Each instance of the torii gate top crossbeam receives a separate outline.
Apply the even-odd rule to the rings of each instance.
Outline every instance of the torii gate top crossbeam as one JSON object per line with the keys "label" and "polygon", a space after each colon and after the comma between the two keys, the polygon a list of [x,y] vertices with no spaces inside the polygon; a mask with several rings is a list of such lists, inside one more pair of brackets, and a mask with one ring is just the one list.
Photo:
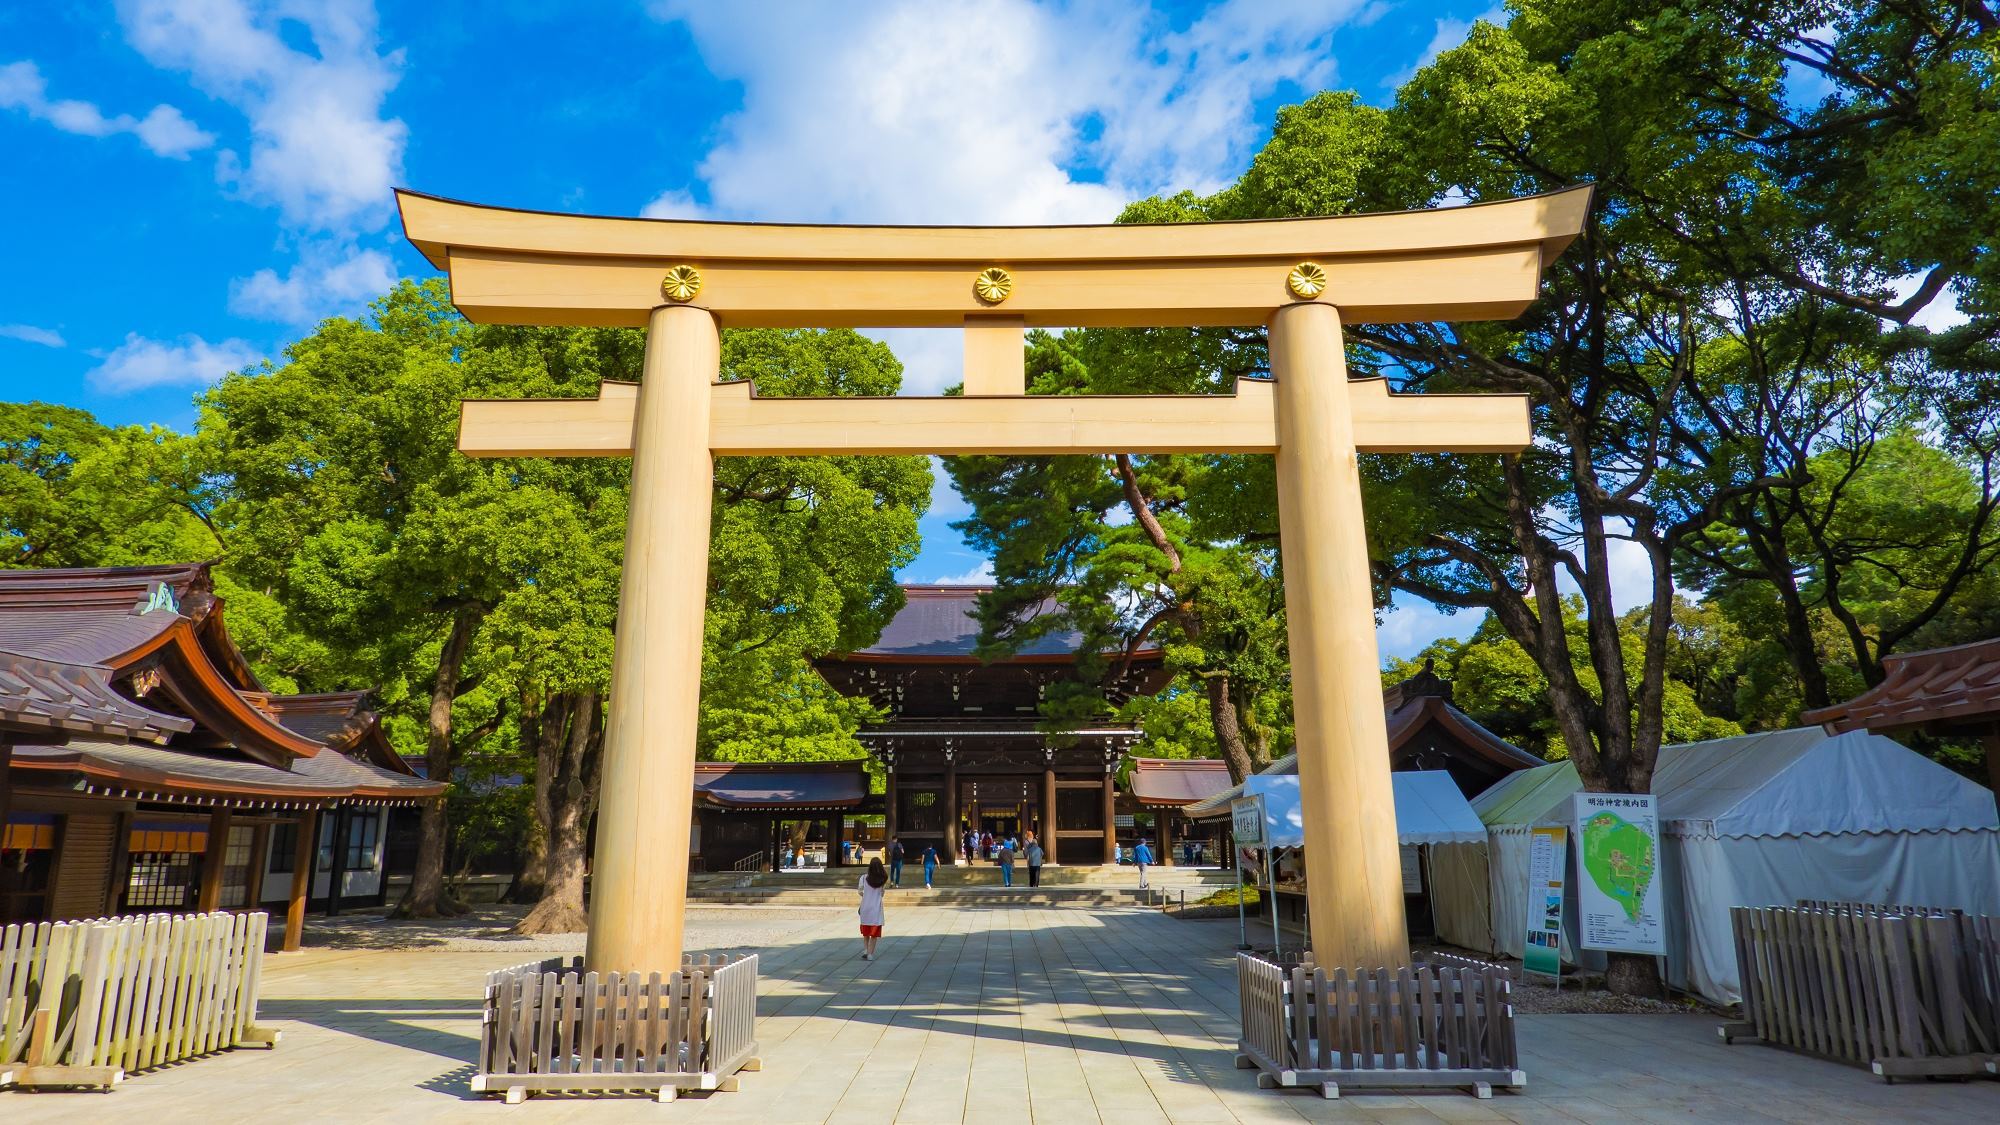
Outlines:
{"label": "torii gate top crossbeam", "polygon": [[[1307,300],[1338,306],[1346,323],[1504,319],[1519,315],[1536,295],[1539,273],[1580,232],[1592,189],[1581,187],[1549,194],[1455,208],[1332,217],[1189,224],[1013,227],[923,227],[768,224],[596,217],[484,207],[400,190],[397,195],[406,234],[433,264],[450,271],[455,303],[467,317],[480,322],[643,327],[652,309],[676,300],[709,310],[723,327],[958,327],[987,316],[1014,318],[1027,327],[1261,326],[1281,307]],[[1308,296],[1286,287],[1287,272],[1304,262],[1323,268],[1319,289]],[[693,292],[662,297],[662,273],[685,265],[699,277]],[[997,300],[976,290],[975,277],[989,267],[1006,271],[1011,288]]]}

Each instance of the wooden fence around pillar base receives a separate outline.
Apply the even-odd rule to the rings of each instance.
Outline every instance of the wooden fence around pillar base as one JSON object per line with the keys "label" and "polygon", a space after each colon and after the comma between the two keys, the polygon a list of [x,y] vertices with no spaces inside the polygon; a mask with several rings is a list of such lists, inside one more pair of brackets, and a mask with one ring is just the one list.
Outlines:
{"label": "wooden fence around pillar base", "polygon": [[755,1033],[758,958],[753,954],[735,959],[687,958],[678,973],[583,973],[579,959],[566,968],[559,958],[492,972],[487,977],[478,1070],[470,1082],[474,1093],[502,1093],[511,1105],[536,1092],[656,1092],[661,1101],[673,1100],[679,1090],[735,1090],[738,1072],[760,1070]]}
{"label": "wooden fence around pillar base", "polygon": [[1258,1069],[1260,1087],[1318,1087],[1323,1097],[1338,1098],[1343,1088],[1465,1087],[1484,1099],[1495,1086],[1518,1089],[1526,1083],[1519,1062],[1511,976],[1502,967],[1480,963],[1426,964],[1410,969],[1325,970],[1309,961],[1284,966],[1247,953],[1237,954],[1242,1035],[1238,1044],[1237,1067]]}
{"label": "wooden fence around pillar base", "polygon": [[1797,907],[1733,908],[1732,919],[1744,1018],[1718,1028],[1724,1043],[1747,1038],[1868,1069],[1889,1082],[1899,1077],[1992,1075],[2000,1071],[2000,918],[1924,908],[1819,903]]}
{"label": "wooden fence around pillar base", "polygon": [[275,1045],[279,1033],[255,1024],[268,915],[256,912],[137,916],[74,922],[12,925],[0,932],[0,1085],[112,1088],[127,1074],[234,1047]]}

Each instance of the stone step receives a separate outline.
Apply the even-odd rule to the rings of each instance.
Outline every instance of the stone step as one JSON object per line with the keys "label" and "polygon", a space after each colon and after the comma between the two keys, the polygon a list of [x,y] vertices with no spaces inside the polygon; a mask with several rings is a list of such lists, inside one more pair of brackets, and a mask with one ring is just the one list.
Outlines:
{"label": "stone step", "polygon": [[[1000,907],[1035,906],[1070,907],[1128,907],[1179,901],[1179,889],[1157,890],[1153,896],[1134,888],[1046,887],[1034,888],[1018,885],[1014,887],[938,887],[928,890],[918,887],[893,888],[884,895],[889,906]],[[853,889],[745,887],[690,890],[688,902],[699,905],[856,906],[858,894]]]}
{"label": "stone step", "polygon": [[[780,872],[714,873],[706,878],[749,886],[770,887],[801,887],[850,886],[863,868],[853,866],[826,870],[791,870]],[[1042,883],[1050,886],[1137,887],[1138,874],[1134,867],[1050,867],[1042,869]],[[1148,877],[1153,886],[1232,886],[1236,878],[1231,870],[1154,867]],[[967,866],[939,866],[934,881],[940,886],[998,886],[1000,875],[996,866],[983,864]],[[905,878],[921,873],[921,864],[905,863]],[[1025,882],[1026,870],[1017,864],[1016,882]]]}

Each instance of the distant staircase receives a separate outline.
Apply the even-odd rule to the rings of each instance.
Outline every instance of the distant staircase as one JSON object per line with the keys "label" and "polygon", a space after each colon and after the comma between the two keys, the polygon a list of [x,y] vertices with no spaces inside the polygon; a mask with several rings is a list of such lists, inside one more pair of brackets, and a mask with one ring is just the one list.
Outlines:
{"label": "distant staircase", "polygon": [[[1001,887],[999,869],[989,865],[938,867],[932,890],[922,887],[922,865],[906,864],[902,886],[886,893],[888,905],[963,907],[1065,906],[1089,908],[1145,906],[1180,901],[1184,892],[1188,902],[1234,883],[1233,871],[1182,867],[1150,869],[1148,891],[1139,890],[1137,869],[1130,866],[1045,866],[1040,887],[1027,887],[1025,868],[1017,865],[1015,886]],[[855,883],[866,868],[849,866],[827,870],[742,873],[728,872],[689,876],[688,902],[699,904],[751,904],[793,906],[852,906],[856,901]]]}

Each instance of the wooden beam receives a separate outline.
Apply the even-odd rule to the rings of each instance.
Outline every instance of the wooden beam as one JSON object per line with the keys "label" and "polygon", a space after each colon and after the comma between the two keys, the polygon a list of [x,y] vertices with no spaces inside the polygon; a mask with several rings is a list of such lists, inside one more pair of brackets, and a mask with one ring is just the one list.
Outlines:
{"label": "wooden beam", "polygon": [[[1084,453],[1273,453],[1279,444],[1273,384],[1265,380],[1242,380],[1232,395],[780,398],[758,398],[748,381],[710,387],[710,448],[717,456],[967,454],[1027,456]],[[1385,379],[1350,381],[1348,389],[1356,449],[1366,453],[1451,452],[1472,454],[1520,452],[1532,439],[1528,399],[1520,395],[1392,394]],[[636,385],[605,383],[598,399],[465,402],[458,447],[471,456],[597,456],[630,454]]]}
{"label": "wooden beam", "polygon": [[292,876],[286,912],[286,925],[282,947],[282,952],[295,952],[301,948],[303,927],[317,858],[318,811],[309,809],[302,812],[297,823],[297,833],[294,844]]}
{"label": "wooden beam", "polygon": [[[974,293],[973,280],[985,263],[917,261],[857,267],[848,262],[707,260],[700,263],[701,291],[687,306],[708,310],[725,327],[865,328],[954,327],[987,311],[1020,317],[1028,327],[1255,327],[1281,307],[1303,302],[1287,290],[1287,276],[1305,255],[1278,257],[1156,261],[1076,260],[1009,267],[1015,287],[1002,307],[987,305]],[[662,277],[676,259],[529,254],[502,250],[452,248],[447,255],[454,305],[470,319],[483,323],[641,327],[661,300]],[[1519,316],[1536,297],[1543,258],[1539,242],[1328,259],[1326,288],[1311,301],[1336,306],[1355,323],[1503,320]]]}
{"label": "wooden beam", "polygon": [[254,827],[246,880],[244,910],[253,912],[261,909],[263,888],[266,868],[268,864],[267,853],[270,834],[270,824],[260,820]]}
{"label": "wooden beam", "polygon": [[232,810],[220,807],[211,813],[208,825],[201,877],[197,900],[197,910],[204,913],[219,910],[228,839],[233,818]]}
{"label": "wooden beam", "polygon": [[1053,767],[1044,767],[1042,783],[1043,802],[1042,829],[1042,842],[1045,864],[1058,864],[1057,780]]}
{"label": "wooden beam", "polygon": [[1025,320],[1018,316],[969,316],[965,318],[963,391],[966,396],[1021,396],[1025,394]]}
{"label": "wooden beam", "polygon": [[1116,816],[1115,773],[1107,772],[1103,777],[1101,793],[1103,824],[1103,850],[1101,862],[1111,864],[1115,862],[1116,836]]}
{"label": "wooden beam", "polygon": [[477,248],[580,258],[648,258],[681,261],[810,262],[844,264],[860,271],[895,262],[946,262],[1005,266],[1093,259],[1136,263],[1262,257],[1321,259],[1352,255],[1417,254],[1464,247],[1535,243],[1552,259],[1580,232],[1593,192],[1585,186],[1533,196],[1448,208],[1342,216],[1202,223],[966,227],[713,222],[588,216],[490,207],[402,190],[395,192],[406,236],[436,267],[445,267],[450,247]]}

